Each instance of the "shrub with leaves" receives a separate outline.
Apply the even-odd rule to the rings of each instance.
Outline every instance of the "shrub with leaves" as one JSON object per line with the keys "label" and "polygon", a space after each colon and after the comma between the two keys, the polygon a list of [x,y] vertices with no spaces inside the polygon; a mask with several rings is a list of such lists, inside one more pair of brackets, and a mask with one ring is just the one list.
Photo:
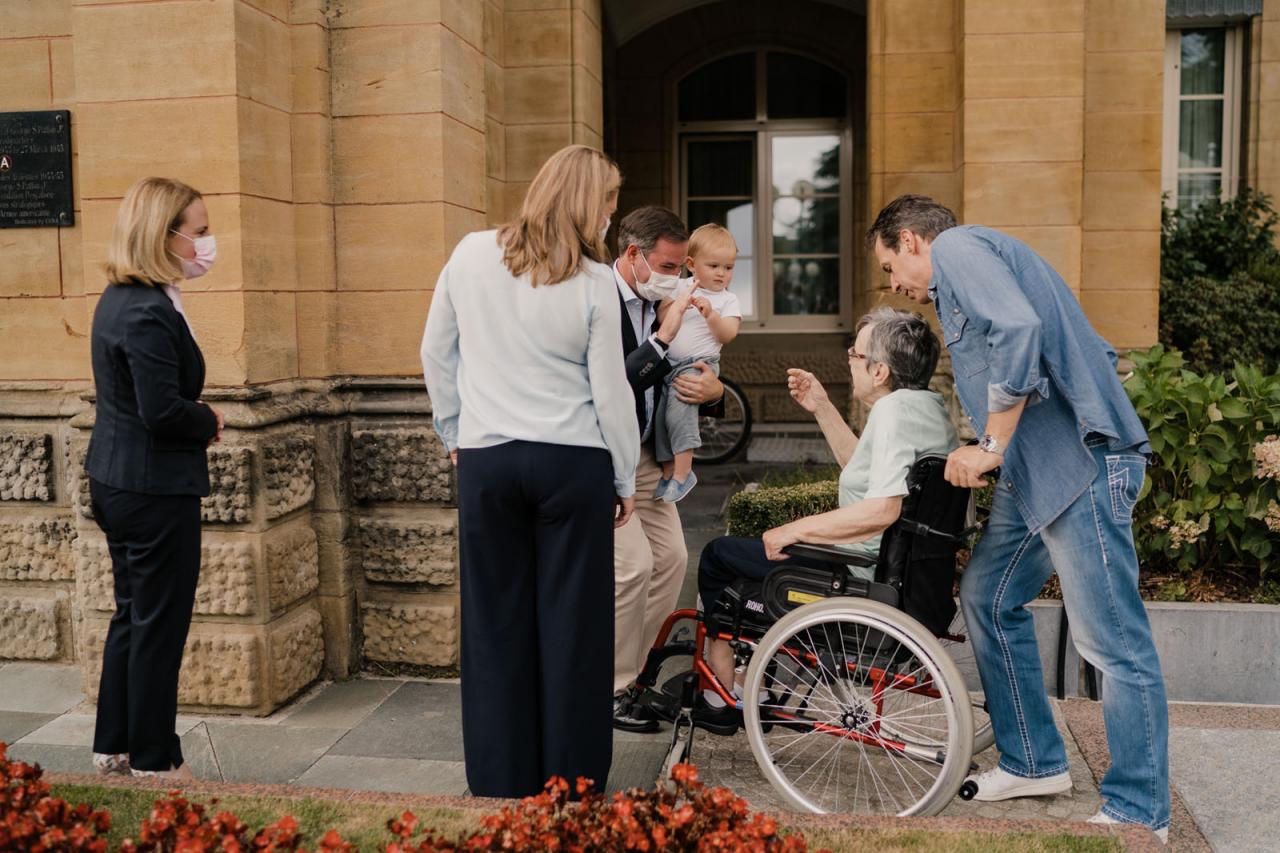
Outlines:
{"label": "shrub with leaves", "polygon": [[1135,540],[1147,570],[1176,569],[1185,572],[1231,570],[1245,574],[1254,586],[1267,581],[1280,549],[1280,374],[1266,374],[1254,367],[1239,365],[1227,375],[1202,375],[1186,368],[1182,354],[1159,345],[1147,351],[1129,353],[1136,367],[1124,386],[1149,432],[1154,459],[1135,512]]}
{"label": "shrub with leaves", "polygon": [[72,806],[64,800],[50,796],[49,784],[42,780],[42,772],[39,767],[7,759],[7,746],[0,741],[0,850],[27,851],[57,853],[64,851],[92,851],[98,853],[107,850],[106,834],[110,828],[110,818],[105,812],[91,810],[87,805]]}
{"label": "shrub with leaves", "polygon": [[1247,190],[1229,201],[1211,200],[1185,213],[1165,208],[1161,244],[1160,342],[1181,350],[1193,370],[1230,370],[1237,362],[1255,364],[1268,371],[1280,368],[1280,267],[1280,254],[1275,247],[1277,216],[1267,195]]}
{"label": "shrub with leaves", "polygon": [[[515,853],[542,851],[634,850],[667,853],[690,851],[727,851],[731,853],[804,853],[808,846],[802,833],[782,835],[775,819],[750,811],[746,801],[724,788],[709,788],[699,781],[693,765],[677,765],[670,784],[648,792],[636,789],[607,796],[596,792],[588,780],[578,779],[571,798],[569,783],[554,777],[543,792],[483,818],[481,828],[456,839],[440,836],[408,812],[386,824],[390,834],[384,853],[454,853],[458,851],[508,851]],[[32,851],[36,853],[106,852],[109,815],[51,797],[40,767],[7,760],[4,743],[0,743],[0,851]],[[262,853],[307,852],[297,821],[288,815],[255,833],[233,813],[209,809],[174,792],[156,801],[149,816],[142,821],[136,837],[125,840],[119,849],[127,853]],[[354,853],[356,848],[331,829],[321,837],[314,853]]]}
{"label": "shrub with leaves", "polygon": [[799,518],[832,510],[838,507],[838,481],[832,479],[827,481],[739,492],[730,499],[728,510],[728,531],[731,536],[759,537],[767,530]]}
{"label": "shrub with leaves", "polygon": [[456,841],[436,836],[429,831],[419,833],[418,820],[409,812],[387,825],[398,840],[387,847],[387,853],[454,853],[458,851],[512,851],[518,853],[541,851],[631,850],[664,853],[679,851],[731,851],[735,853],[801,853],[808,849],[803,834],[780,835],[776,820],[750,811],[746,802],[725,788],[706,788],[692,765],[682,764],[673,769],[673,787],[646,791],[637,789],[608,796],[594,792],[590,781],[579,778],[573,789],[581,801],[570,802],[570,785],[561,778],[550,779],[544,792],[485,818],[481,829]]}
{"label": "shrub with leaves", "polygon": [[[127,839],[121,846],[122,853],[198,853],[205,851],[280,853],[287,851],[306,853],[297,821],[292,816],[286,816],[252,835],[249,827],[234,814],[222,811],[209,816],[205,806],[187,799],[175,791],[166,798],[156,801],[149,817],[143,820],[137,839]],[[336,832],[328,831],[316,849],[317,853],[353,853],[355,848],[341,839]],[[216,807],[217,799],[210,803]]]}

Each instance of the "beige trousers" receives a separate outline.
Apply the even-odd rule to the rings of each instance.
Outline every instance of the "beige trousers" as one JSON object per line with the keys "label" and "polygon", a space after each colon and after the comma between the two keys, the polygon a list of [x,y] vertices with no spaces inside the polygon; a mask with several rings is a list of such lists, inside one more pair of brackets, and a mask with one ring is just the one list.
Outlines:
{"label": "beige trousers", "polygon": [[650,442],[642,447],[636,474],[635,512],[626,525],[615,531],[615,648],[614,691],[623,690],[635,680],[664,620],[675,608],[687,569],[688,556],[676,504],[653,500],[653,493],[661,474]]}

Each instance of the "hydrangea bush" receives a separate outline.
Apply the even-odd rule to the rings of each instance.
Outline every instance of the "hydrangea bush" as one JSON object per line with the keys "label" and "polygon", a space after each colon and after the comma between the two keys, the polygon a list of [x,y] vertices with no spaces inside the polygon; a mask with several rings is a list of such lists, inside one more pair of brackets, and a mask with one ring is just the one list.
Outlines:
{"label": "hydrangea bush", "polygon": [[1238,365],[1226,375],[1200,374],[1188,369],[1180,352],[1159,345],[1147,351],[1129,353],[1136,367],[1124,386],[1149,432],[1154,459],[1135,510],[1135,538],[1146,569],[1207,573],[1232,572],[1261,589],[1277,581],[1275,567],[1280,549],[1280,374],[1267,375],[1255,367]]}

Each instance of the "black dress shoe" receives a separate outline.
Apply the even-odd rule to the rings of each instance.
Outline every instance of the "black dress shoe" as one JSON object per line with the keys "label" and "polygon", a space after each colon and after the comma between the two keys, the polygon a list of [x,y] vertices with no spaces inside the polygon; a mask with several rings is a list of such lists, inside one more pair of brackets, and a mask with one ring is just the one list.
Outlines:
{"label": "black dress shoe", "polygon": [[658,720],[654,714],[647,706],[635,702],[630,695],[624,693],[614,697],[613,727],[619,730],[633,732],[656,732],[659,727]]}
{"label": "black dress shoe", "polygon": [[741,713],[733,706],[726,705],[719,708],[713,708],[700,695],[695,702],[692,714],[692,718],[694,726],[718,735],[729,736],[735,734],[741,725],[742,719]]}

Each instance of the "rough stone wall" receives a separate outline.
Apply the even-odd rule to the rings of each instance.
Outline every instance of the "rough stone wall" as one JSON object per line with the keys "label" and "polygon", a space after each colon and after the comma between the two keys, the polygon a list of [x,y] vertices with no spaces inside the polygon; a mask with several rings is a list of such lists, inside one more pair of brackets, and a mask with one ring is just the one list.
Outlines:
{"label": "rough stone wall", "polygon": [[[0,658],[48,661],[68,660],[74,656],[72,616],[75,570],[74,545],[77,533],[67,489],[59,486],[59,479],[66,466],[67,427],[58,410],[67,404],[66,388],[57,383],[39,383],[14,389],[0,382]],[[0,311],[6,302],[0,299]]]}
{"label": "rough stone wall", "polygon": [[42,517],[13,523],[0,522],[0,580],[19,581],[69,581],[75,578],[75,565],[72,545],[76,536],[75,523],[66,517]]}
{"label": "rough stone wall", "polygon": [[422,605],[370,602],[363,605],[364,651],[367,659],[437,666],[447,666],[457,663],[458,643],[458,632],[456,608],[448,605]]}
{"label": "rough stone wall", "polygon": [[416,665],[449,666],[456,664],[458,651],[456,511],[449,507],[454,495],[453,469],[436,434],[424,420],[417,425],[400,421],[369,421],[354,424],[351,432],[352,490],[358,511],[353,515],[352,556],[363,582],[359,613],[363,653],[368,660]]}
{"label": "rough stone wall", "polygon": [[53,495],[51,452],[51,436],[46,434],[25,435],[16,433],[1,433],[0,438],[0,501],[50,501]]}
{"label": "rough stone wall", "polygon": [[60,600],[53,598],[32,596],[0,598],[0,659],[11,658],[34,660],[53,660],[61,656],[59,624]]}
{"label": "rough stone wall", "polygon": [[428,427],[415,429],[393,427],[387,428],[353,430],[351,440],[353,493],[360,502],[446,502],[452,499],[452,473],[450,461],[433,429]]}
{"label": "rough stone wall", "polygon": [[358,524],[358,541],[365,578],[372,582],[407,584],[421,583],[436,586],[450,586],[457,583],[457,528],[453,517],[436,522],[396,522],[374,519],[361,520]]}

